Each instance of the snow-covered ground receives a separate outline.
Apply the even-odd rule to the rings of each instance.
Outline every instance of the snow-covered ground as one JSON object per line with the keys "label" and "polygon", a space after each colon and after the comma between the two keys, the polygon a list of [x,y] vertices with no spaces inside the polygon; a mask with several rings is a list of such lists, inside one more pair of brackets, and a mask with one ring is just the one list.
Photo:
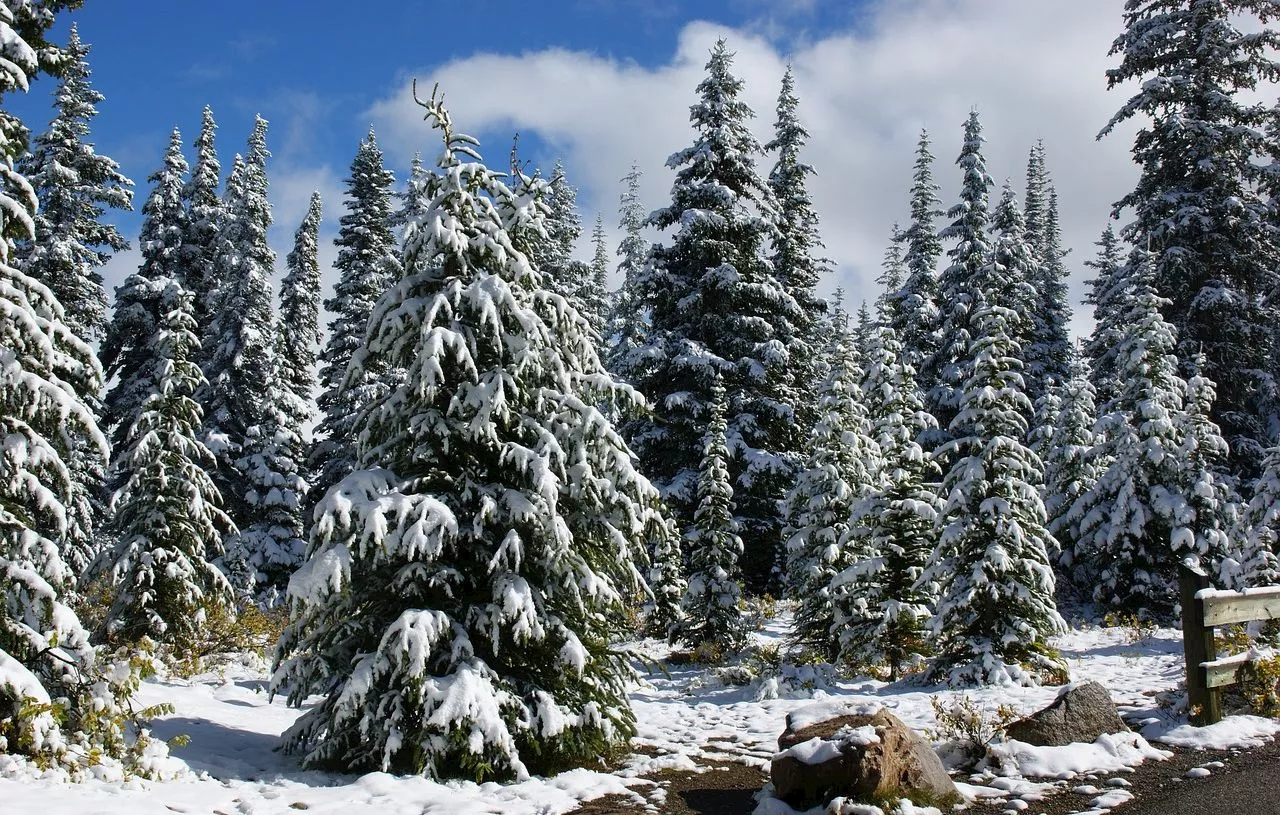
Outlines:
{"label": "snow-covered ground", "polygon": [[[632,695],[639,725],[635,752],[617,772],[575,771],[513,785],[445,783],[373,773],[357,777],[300,770],[293,759],[276,751],[278,736],[299,713],[266,696],[265,666],[249,658],[188,680],[168,679],[145,684],[140,703],[170,702],[178,712],[155,722],[154,733],[164,739],[183,734],[190,742],[173,750],[176,780],[161,782],[67,782],[0,755],[0,808],[8,815],[167,815],[174,812],[268,815],[299,812],[395,815],[554,815],[606,794],[622,794],[657,807],[665,792],[643,776],[665,768],[694,769],[708,759],[767,767],[789,712],[817,704],[829,709],[883,705],[915,729],[928,732],[937,727],[930,698],[949,704],[958,692],[864,679],[844,681],[811,669],[784,670],[783,675],[748,681],[729,672],[682,666],[648,674]],[[1180,632],[1163,629],[1136,643],[1125,629],[1084,628],[1058,639],[1075,680],[1094,679],[1106,685],[1126,718],[1144,723],[1142,734],[1105,737],[1095,744],[1043,749],[1008,741],[993,748],[993,766],[960,786],[968,795],[1007,798],[1012,806],[1045,793],[1051,783],[1089,775],[1076,787],[1099,786],[1092,811],[1103,811],[1127,798],[1121,774],[1128,766],[1162,757],[1161,743],[1210,748],[1257,746],[1280,732],[1280,722],[1254,717],[1232,717],[1210,728],[1193,728],[1159,704],[1160,694],[1178,687],[1182,668]],[[992,711],[1003,703],[1027,714],[1052,702],[1057,688],[990,688],[964,692],[980,707]],[[774,621],[756,636],[763,642],[780,642],[786,619]],[[647,640],[635,649],[657,659],[666,655],[666,646]],[[774,801],[760,810],[786,814],[786,806]]]}

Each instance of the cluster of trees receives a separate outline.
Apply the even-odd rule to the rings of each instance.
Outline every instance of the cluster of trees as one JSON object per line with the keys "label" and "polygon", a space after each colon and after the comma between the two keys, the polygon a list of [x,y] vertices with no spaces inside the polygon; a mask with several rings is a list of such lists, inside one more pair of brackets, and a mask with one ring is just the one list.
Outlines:
{"label": "cluster of trees", "polygon": [[[564,168],[529,173],[513,150],[507,172],[490,171],[436,93],[418,103],[444,143],[434,168],[415,160],[399,194],[372,132],[360,143],[347,182],[328,332],[320,333],[319,196],[313,196],[274,296],[265,120],[223,178],[208,108],[189,165],[176,129],[144,202],[140,268],[118,287],[109,319],[99,267],[126,243],[104,216],[131,205],[131,183],[86,141],[97,95],[76,31],[61,49],[43,41],[62,0],[3,0],[1,92],[23,89],[39,69],[56,69],[55,120],[29,143],[23,123],[0,110],[4,195],[0,212],[0,414],[6,441],[0,456],[0,750],[77,756],[103,741],[128,752],[117,710],[138,672],[107,672],[112,648],[156,641],[178,656],[195,648],[208,615],[246,604],[289,607],[272,686],[294,704],[323,696],[284,736],[308,766],[510,778],[583,762],[625,743],[635,726],[625,695],[631,668],[614,643],[632,633],[638,603],[647,632],[720,653],[745,644],[744,593],[786,590],[798,601],[793,643],[817,658],[902,672],[928,663],[929,677],[959,683],[1056,681],[1066,672],[1047,639],[1064,627],[1055,602],[1067,593],[1161,619],[1173,615],[1178,564],[1213,569],[1226,586],[1275,581],[1280,448],[1273,444],[1280,265],[1280,111],[1239,98],[1277,73],[1274,33],[1239,34],[1234,14],[1271,15],[1261,2],[1130,0],[1109,83],[1148,78],[1111,123],[1148,115],[1134,147],[1143,177],[1116,210],[1138,216],[1120,234],[1104,233],[1090,291],[1097,329],[1082,348],[1073,347],[1057,203],[1042,145],[1031,148],[1022,200],[1008,183],[993,202],[978,114],[964,122],[959,200],[943,214],[927,134],[917,144],[906,228],[894,230],[875,306],[851,316],[817,294],[827,277],[792,75],[783,76],[772,141],[757,143],[727,43],[716,44],[690,113],[696,140],[668,160],[675,173],[670,204],[646,215],[632,167],[621,202],[620,289],[609,293],[610,255],[597,217],[590,263],[573,258],[583,227]],[[108,598],[92,633],[66,606]]]}

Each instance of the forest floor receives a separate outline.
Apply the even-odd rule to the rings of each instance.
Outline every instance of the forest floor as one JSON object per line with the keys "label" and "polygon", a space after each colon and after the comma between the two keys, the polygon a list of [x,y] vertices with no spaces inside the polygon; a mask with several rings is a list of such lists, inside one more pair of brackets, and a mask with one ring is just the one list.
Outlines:
{"label": "forest floor", "polygon": [[[1058,688],[992,688],[958,691],[904,681],[892,684],[866,677],[845,679],[822,667],[777,665],[772,657],[789,623],[784,612],[755,634],[756,657],[723,669],[670,663],[668,647],[650,639],[632,645],[649,669],[631,695],[639,726],[632,753],[612,768],[582,769],[513,784],[442,783],[375,773],[356,776],[300,770],[295,758],[277,751],[278,737],[300,713],[267,696],[267,664],[247,654],[191,678],[167,677],[144,684],[140,704],[171,703],[177,712],[154,722],[154,735],[167,739],[183,734],[189,741],[172,749],[172,781],[69,781],[0,755],[0,797],[6,815],[166,815],[176,812],[209,815],[365,815],[554,815],[575,811],[588,815],[649,812],[664,815],[787,815],[793,811],[767,794],[767,767],[789,712],[816,705],[833,712],[884,707],[933,740],[969,801],[971,815],[1101,813],[1139,796],[1229,772],[1258,751],[1280,754],[1273,743],[1280,721],[1235,715],[1209,728],[1193,728],[1172,707],[1182,675],[1181,633],[1170,628],[1147,631],[1078,625],[1055,642],[1067,659],[1073,680],[1093,679],[1104,684],[1135,731],[1088,744],[1049,749],[996,741],[983,765],[960,772],[955,733],[939,727],[934,711],[966,702],[989,723],[1003,704],[1024,716],[1053,701]],[[937,810],[906,808],[922,815]]]}

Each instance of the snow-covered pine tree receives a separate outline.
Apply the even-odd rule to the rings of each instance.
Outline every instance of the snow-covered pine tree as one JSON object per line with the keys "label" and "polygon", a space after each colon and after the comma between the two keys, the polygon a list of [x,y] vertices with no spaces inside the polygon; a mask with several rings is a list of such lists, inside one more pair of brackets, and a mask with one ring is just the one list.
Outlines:
{"label": "snow-covered pine tree", "polygon": [[[371,357],[364,366],[348,372],[350,360],[363,345],[370,315],[379,297],[401,277],[402,264],[392,225],[391,189],[395,178],[385,165],[372,129],[359,145],[346,182],[345,211],[340,220],[335,244],[339,250],[334,266],[339,276],[332,297],[323,302],[326,310],[334,315],[328,326],[328,337],[321,355],[318,404],[321,416],[307,463],[314,476],[310,497],[314,503],[356,467],[356,420],[362,410],[387,392],[387,368]],[[410,218],[425,204],[412,186],[400,217]]]}
{"label": "snow-covered pine tree", "polygon": [[1137,248],[1127,265],[1135,273],[1122,303],[1115,303],[1122,330],[1115,357],[1115,373],[1120,389],[1107,414],[1100,415],[1094,431],[1097,441],[1093,456],[1108,464],[1093,487],[1077,500],[1068,517],[1078,524],[1077,567],[1083,566],[1090,576],[1095,600],[1108,606],[1158,619],[1169,619],[1177,602],[1177,566],[1183,557],[1209,554],[1197,551],[1184,469],[1178,459],[1184,442],[1179,416],[1185,408],[1186,384],[1177,374],[1175,329],[1161,317],[1160,308],[1166,301],[1154,292],[1151,255]]}
{"label": "snow-covered pine tree", "polygon": [[1280,34],[1265,25],[1278,15],[1273,0],[1126,0],[1123,31],[1109,51],[1121,63],[1106,72],[1109,89],[1134,80],[1139,87],[1102,130],[1100,137],[1133,118],[1142,120],[1131,151],[1142,172],[1135,189],[1115,204],[1115,215],[1131,207],[1135,219],[1121,233],[1133,245],[1153,251],[1153,284],[1167,302],[1161,310],[1176,331],[1183,376],[1191,376],[1190,361],[1202,351],[1219,389],[1213,417],[1231,447],[1226,469],[1247,479],[1257,476],[1273,419],[1258,394],[1275,393],[1277,304],[1268,299],[1280,275],[1280,240],[1259,185],[1264,169],[1254,158],[1267,153],[1267,128],[1276,125],[1280,110],[1265,100],[1280,75]]}
{"label": "snow-covered pine tree", "polygon": [[592,235],[593,257],[584,287],[577,293],[583,315],[587,318],[593,330],[601,340],[601,350],[603,354],[606,325],[609,309],[608,275],[610,264],[602,217],[598,213]]}
{"label": "snow-covered pine tree", "polygon": [[222,205],[218,193],[221,169],[215,150],[216,125],[211,108],[204,106],[201,129],[195,144],[195,161],[183,194],[187,212],[186,225],[182,240],[180,284],[193,295],[193,312],[197,325],[197,337],[204,343],[214,316],[219,277],[217,258],[222,217]]}
{"label": "snow-covered pine tree", "polygon": [[303,753],[305,765],[388,770],[438,777],[511,777],[597,759],[626,742],[635,728],[626,693],[632,670],[610,643],[627,625],[626,605],[642,588],[643,542],[664,532],[657,492],[633,466],[631,454],[595,405],[639,396],[604,372],[585,321],[562,298],[548,292],[509,235],[543,228],[542,181],[532,185],[533,199],[518,196],[479,160],[474,139],[454,131],[448,113],[435,96],[423,106],[445,139],[437,170],[426,178],[430,208],[405,226],[406,275],[381,298],[369,323],[369,347],[355,353],[353,372],[375,355],[404,370],[404,378],[359,415],[360,469],[332,488],[318,506],[307,562],[289,583],[294,619],[282,637],[272,689],[299,706],[313,694],[325,695],[285,735],[285,748]]}
{"label": "snow-covered pine tree", "polygon": [[249,430],[245,442],[245,454],[236,465],[247,477],[249,488],[246,498],[253,522],[227,543],[225,566],[240,594],[270,608],[282,603],[290,574],[301,564],[305,549],[303,514],[308,483],[305,458],[310,446],[309,431],[316,412],[314,401],[316,349],[320,340],[318,321],[320,277],[317,255],[321,205],[319,194],[313,192],[306,215],[295,234],[295,244],[287,259],[288,273],[282,282],[280,310],[275,347],[272,398],[265,407],[262,424]]}
{"label": "snow-covered pine tree", "polygon": [[[106,328],[106,296],[99,267],[129,245],[113,224],[102,221],[110,210],[132,210],[132,181],[122,174],[116,161],[96,151],[88,140],[92,121],[98,113],[96,106],[106,98],[90,84],[89,45],[80,40],[77,28],[73,23],[59,68],[59,82],[54,91],[55,114],[47,129],[32,139],[29,151],[18,161],[18,169],[30,180],[39,201],[34,239],[18,243],[17,263],[24,272],[48,286],[64,306],[67,326],[79,337],[91,343],[101,339]],[[96,400],[101,394],[80,394]]]}
{"label": "snow-covered pine tree", "polygon": [[936,219],[940,214],[939,186],[933,181],[932,170],[933,159],[927,132],[922,130],[917,147],[910,198],[910,222],[904,232],[906,276],[895,309],[894,329],[903,347],[903,361],[916,370],[917,380],[923,393],[928,393],[937,381],[939,372],[932,367],[938,360],[938,349],[941,339],[941,304],[937,267],[942,251],[942,245],[935,226]]}
{"label": "snow-covered pine tree", "polygon": [[[976,338],[972,328],[972,316],[976,303],[976,280],[989,260],[990,252],[988,202],[993,181],[987,172],[982,151],[983,138],[978,113],[970,112],[964,127],[964,141],[957,163],[963,174],[959,202],[946,213],[953,221],[939,233],[941,238],[956,240],[956,245],[947,253],[952,263],[939,275],[939,294],[941,330],[935,356],[924,365],[934,380],[925,394],[927,408],[937,419],[942,430],[947,432],[958,411],[968,373],[963,364],[969,359],[970,346]],[[1015,336],[1020,335],[1021,315],[1012,315],[1013,324],[1005,328]]]}
{"label": "snow-covered pine tree", "polygon": [[910,663],[928,651],[929,623],[937,593],[933,582],[921,579],[936,542],[935,529],[940,502],[931,485],[941,473],[918,441],[937,427],[934,418],[926,412],[913,369],[903,359],[901,346],[890,324],[876,330],[865,364],[861,392],[872,426],[872,440],[880,455],[880,472],[875,489],[853,507],[849,546],[862,556],[836,577],[831,586],[836,611],[834,631],[838,634],[839,660],[859,665],[888,664],[890,680],[896,680]]}
{"label": "snow-covered pine tree", "polygon": [[1049,530],[1059,544],[1058,559],[1059,574],[1065,577],[1076,590],[1084,592],[1090,588],[1089,557],[1080,547],[1078,518],[1071,514],[1072,507],[1079,498],[1094,486],[1101,472],[1100,462],[1094,449],[1097,441],[1093,431],[1097,416],[1094,392],[1083,357],[1075,356],[1071,376],[1064,385],[1051,388],[1046,394],[1057,395],[1058,407],[1051,435],[1042,455],[1045,469],[1043,495]]}
{"label": "snow-covered pine tree", "polygon": [[[0,105],[0,343],[6,358],[0,372],[0,532],[0,752],[35,756],[38,761],[83,770],[126,757],[137,741],[126,729],[126,702],[139,674],[96,653],[79,621],[64,599],[75,578],[60,552],[70,530],[69,507],[75,496],[67,461],[73,449],[94,450],[102,466],[109,450],[91,411],[70,384],[79,381],[101,387],[102,371],[90,346],[67,327],[64,310],[49,287],[12,266],[16,240],[33,238],[37,193],[14,165],[28,130],[7,105]],[[57,14],[72,4],[58,0],[0,0],[0,96],[26,90],[34,77],[59,63],[59,49],[45,37]]]}
{"label": "snow-covered pine tree", "polygon": [[679,635],[685,616],[682,605],[688,586],[682,546],[683,537],[673,519],[668,518],[664,528],[650,543],[650,565],[647,576],[651,598],[646,605],[644,621],[644,634],[671,641]]}
{"label": "snow-covered pine tree", "polygon": [[739,603],[742,594],[739,560],[743,551],[743,545],[734,516],[733,495],[727,464],[725,393],[718,383],[713,386],[697,492],[698,502],[692,523],[684,532],[683,547],[689,560],[687,589],[681,604],[684,618],[677,627],[674,639],[697,647],[714,646],[727,653],[739,650],[746,643],[746,626]]}
{"label": "snow-covered pine tree", "polygon": [[1030,148],[1026,169],[1023,213],[1025,224],[1025,238],[1039,259],[1044,256],[1047,222],[1048,196],[1050,181],[1043,142],[1039,140]]}
{"label": "snow-covered pine tree", "polygon": [[696,143],[670,157],[668,165],[677,169],[670,205],[652,213],[650,224],[659,229],[677,228],[669,245],[655,245],[638,286],[652,321],[646,345],[631,352],[647,360],[641,375],[631,378],[654,406],[654,414],[627,427],[643,469],[660,486],[670,508],[685,527],[692,522],[705,424],[713,383],[722,380],[726,393],[730,472],[741,536],[747,545],[741,565],[749,586],[761,590],[773,580],[781,549],[781,503],[794,477],[803,432],[796,421],[790,341],[800,318],[797,303],[773,275],[764,252],[776,229],[771,193],[754,168],[761,149],[746,125],[752,111],[741,98],[743,82],[731,73],[733,54],[722,40],[712,50],[705,79],[698,85],[699,101],[690,108]]}
{"label": "snow-covered pine tree", "polygon": [[900,295],[906,272],[903,256],[904,233],[895,221],[891,230],[891,238],[881,262],[881,274],[875,279],[880,289],[876,302],[876,311],[879,324],[892,326],[898,319],[897,310],[901,301]]}
{"label": "snow-covered pine tree", "polygon": [[174,128],[161,167],[148,178],[151,190],[142,208],[143,220],[139,235],[140,265],[116,290],[113,315],[100,348],[100,358],[107,377],[113,383],[104,400],[102,427],[112,440],[114,449],[122,449],[125,437],[138,418],[143,404],[151,395],[156,379],[156,339],[164,313],[159,300],[169,284],[179,279],[187,222],[182,193],[188,166],[183,154],[180,131]]}
{"label": "snow-covered pine tree", "polygon": [[833,663],[840,651],[831,581],[857,557],[869,554],[858,547],[863,541],[849,539],[850,520],[854,507],[880,486],[881,454],[874,440],[861,389],[863,377],[859,354],[842,312],[834,319],[833,335],[823,356],[830,368],[817,396],[817,417],[808,444],[810,455],[787,499],[787,524],[784,530],[786,551],[785,576],[788,593],[798,604],[789,639],[792,645]]}
{"label": "snow-covered pine tree", "polygon": [[1222,466],[1228,455],[1228,446],[1211,417],[1216,395],[1215,383],[1205,375],[1206,358],[1198,353],[1192,362],[1192,376],[1186,381],[1186,397],[1184,409],[1174,420],[1182,443],[1177,452],[1177,462],[1182,472],[1181,491],[1192,514],[1190,529],[1180,534],[1192,539],[1181,544],[1195,553],[1195,557],[1208,568],[1218,567],[1239,548],[1231,541],[1231,533],[1240,527],[1240,500],[1230,479],[1221,475]]}
{"label": "snow-covered pine tree", "polygon": [[1045,526],[1045,511],[1037,487],[1042,478],[1042,464],[1022,443],[1030,410],[1022,385],[1020,353],[1009,327],[1019,319],[1008,307],[990,305],[979,291],[970,323],[974,335],[964,368],[969,371],[951,431],[954,440],[938,451],[941,457],[955,459],[943,480],[944,506],[938,522],[939,541],[922,579],[939,585],[939,597],[933,627],[939,647],[931,669],[933,677],[954,684],[1028,684],[1063,681],[1066,667],[1046,643],[1049,637],[1066,629],[1054,602],[1054,578],[1048,554],[1055,546]]}
{"label": "snow-covered pine tree", "polygon": [[826,345],[827,303],[817,295],[818,286],[830,272],[830,261],[821,256],[823,246],[819,232],[819,221],[808,187],[808,178],[816,174],[814,168],[800,158],[810,135],[800,121],[797,113],[799,102],[795,92],[793,72],[789,64],[784,73],[777,102],[773,140],[764,146],[765,151],[776,152],[777,156],[767,180],[776,206],[777,228],[772,240],[772,259],[774,277],[798,305],[792,336],[788,343],[796,419],[803,433],[808,432],[818,418],[814,410],[823,373],[818,351]]}
{"label": "snow-covered pine tree", "polygon": [[1095,258],[1084,263],[1095,271],[1095,276],[1088,281],[1085,302],[1093,306],[1094,328],[1084,347],[1084,354],[1089,360],[1090,381],[1095,389],[1099,415],[1110,413],[1113,400],[1119,395],[1120,385],[1116,378],[1116,354],[1123,328],[1124,304],[1128,302],[1129,291],[1132,281],[1128,276],[1120,241],[1109,223],[1096,245],[1100,248]]}
{"label": "snow-covered pine tree", "polygon": [[1264,457],[1262,474],[1255,483],[1249,502],[1242,512],[1241,524],[1235,536],[1236,545],[1219,573],[1222,584],[1227,588],[1238,589],[1254,586],[1274,585],[1280,581],[1280,565],[1277,561],[1277,551],[1280,547],[1280,446],[1272,446]]}
{"label": "snow-covered pine tree", "polygon": [[171,645],[179,659],[194,652],[207,611],[230,604],[231,590],[223,573],[208,559],[221,553],[223,536],[235,530],[220,506],[221,498],[208,472],[215,460],[199,438],[203,416],[194,395],[204,378],[193,358],[198,350],[191,296],[171,280],[157,298],[161,319],[151,339],[150,394],[126,433],[114,465],[122,480],[111,497],[109,529],[115,544],[99,565],[114,593],[101,634],[110,643],[133,645],[145,638]]}
{"label": "snow-covered pine tree", "polygon": [[227,183],[216,261],[219,282],[216,307],[208,335],[202,338],[205,382],[198,396],[204,415],[203,441],[218,461],[213,476],[227,512],[239,529],[248,529],[256,514],[249,502],[250,474],[240,463],[246,460],[248,434],[263,424],[269,406],[276,402],[272,388],[274,321],[271,276],[276,258],[266,239],[272,218],[268,197],[266,120],[258,116],[249,139],[246,159],[237,156]]}
{"label": "snow-covered pine tree", "polygon": [[649,241],[642,236],[647,214],[639,198],[639,180],[643,174],[634,164],[622,181],[627,185],[620,198],[620,225],[623,235],[616,252],[620,259],[618,269],[621,279],[620,286],[613,296],[606,334],[609,346],[606,360],[609,371],[621,380],[632,383],[646,377],[647,358],[634,352],[645,345],[649,327],[648,308],[644,303],[639,283],[650,249]]}

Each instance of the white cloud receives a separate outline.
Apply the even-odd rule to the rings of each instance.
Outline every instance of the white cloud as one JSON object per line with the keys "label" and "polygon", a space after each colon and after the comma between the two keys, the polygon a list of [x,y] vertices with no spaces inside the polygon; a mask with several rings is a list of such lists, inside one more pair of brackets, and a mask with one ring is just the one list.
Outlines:
{"label": "white cloud", "polygon": [[[819,171],[812,187],[830,256],[839,264],[838,280],[855,299],[874,297],[873,282],[893,221],[904,220],[915,140],[922,125],[931,131],[945,208],[954,196],[959,177],[952,166],[965,116],[976,106],[983,118],[988,166],[998,185],[1011,176],[1021,190],[1027,152],[1034,140],[1043,137],[1059,194],[1077,303],[1088,259],[1113,203],[1131,187],[1137,174],[1129,159],[1132,126],[1096,143],[1095,136],[1123,101],[1129,89],[1106,93],[1104,71],[1114,62],[1106,54],[1120,27],[1121,4],[1114,0],[880,0],[850,31],[830,31],[786,53],[766,36],[771,26],[752,26],[736,31],[702,21],[684,27],[672,60],[655,68],[557,48],[512,55],[486,53],[404,73],[426,87],[440,81],[459,127],[486,138],[483,150],[501,166],[512,130],[534,131],[556,151],[540,160],[563,156],[588,226],[599,209],[613,227],[621,178],[634,160],[645,172],[641,193],[650,209],[667,203],[672,176],[665,157],[691,143],[688,113],[712,43],[724,35],[737,53],[734,71],[746,81],[746,98],[758,114],[753,128],[762,140],[769,139],[778,84],[787,57],[794,65],[801,117],[813,136],[806,157]],[[414,150],[432,159],[438,144],[410,99],[407,78],[368,111],[395,166],[405,166]]]}

